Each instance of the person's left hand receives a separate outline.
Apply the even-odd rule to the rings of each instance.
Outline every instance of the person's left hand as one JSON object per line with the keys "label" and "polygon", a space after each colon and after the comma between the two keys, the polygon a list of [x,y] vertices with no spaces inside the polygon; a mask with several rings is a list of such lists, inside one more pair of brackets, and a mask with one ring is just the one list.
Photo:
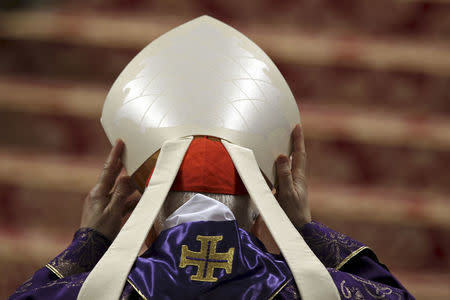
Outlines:
{"label": "person's left hand", "polygon": [[116,236],[120,230],[122,225],[122,218],[135,208],[138,202],[140,197],[135,188],[130,177],[125,175],[119,176],[122,169],[122,164],[120,160],[124,147],[123,141],[118,140],[112,149],[106,161],[97,183],[92,189],[87,196],[84,203],[81,221],[81,227],[88,227],[96,230],[112,241]]}

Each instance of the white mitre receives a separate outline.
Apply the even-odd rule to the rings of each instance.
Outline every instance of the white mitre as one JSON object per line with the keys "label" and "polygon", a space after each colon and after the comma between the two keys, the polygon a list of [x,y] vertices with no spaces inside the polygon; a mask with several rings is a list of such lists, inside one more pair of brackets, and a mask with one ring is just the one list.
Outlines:
{"label": "white mitre", "polygon": [[193,136],[202,135],[220,138],[231,157],[244,184],[288,263],[303,300],[320,300],[339,299],[338,292],[329,274],[288,219],[269,189],[260,169],[271,183],[275,183],[274,161],[279,154],[290,154],[290,134],[295,125],[301,121],[296,102],[285,80],[271,59],[255,44],[241,33],[214,18],[203,16],[177,27],[155,40],[142,50],[125,68],[114,83],[105,101],[101,121],[109,140],[113,142],[120,137],[127,147],[122,160],[129,174],[133,174],[151,157],[160,150],[152,177],[138,205],[108,250],[87,278],[77,299],[118,299],[137,254],[170,188]]}
{"label": "white mitre", "polygon": [[124,139],[127,150],[124,157],[124,164],[129,174],[133,174],[166,140],[193,135],[205,135],[218,137],[233,143],[253,150],[259,165],[266,176],[274,183],[274,160],[280,154],[290,154],[290,134],[295,125],[301,121],[295,99],[285,80],[271,59],[254,43],[235,29],[208,16],[203,16],[180,26],[159,37],[142,50],[127,66],[114,83],[105,101],[101,121],[109,140],[113,142],[118,138]]}

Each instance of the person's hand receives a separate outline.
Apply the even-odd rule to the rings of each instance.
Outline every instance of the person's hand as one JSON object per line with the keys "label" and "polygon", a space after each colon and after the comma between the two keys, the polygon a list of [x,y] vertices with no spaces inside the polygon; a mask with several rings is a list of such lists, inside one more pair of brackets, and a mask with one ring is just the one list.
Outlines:
{"label": "person's hand", "polygon": [[134,208],[139,200],[139,194],[135,193],[135,189],[129,176],[119,176],[122,169],[122,164],[120,160],[124,147],[123,141],[118,140],[112,149],[106,161],[97,183],[92,189],[87,196],[84,203],[81,221],[81,227],[86,227],[94,229],[101,233],[112,241],[121,229],[122,222],[122,218]]}
{"label": "person's hand", "polygon": [[308,200],[305,169],[306,171],[306,154],[302,129],[298,123],[292,133],[293,152],[292,153],[292,162],[286,155],[280,155],[276,161],[277,177],[278,181],[277,200],[293,224],[298,228],[311,221],[311,213]]}

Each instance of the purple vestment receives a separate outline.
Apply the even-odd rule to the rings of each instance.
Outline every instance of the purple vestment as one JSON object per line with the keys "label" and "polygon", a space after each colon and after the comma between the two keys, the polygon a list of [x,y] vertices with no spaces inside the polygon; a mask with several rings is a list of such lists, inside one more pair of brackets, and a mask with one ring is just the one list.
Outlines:
{"label": "purple vestment", "polygon": [[[290,271],[282,256],[268,253],[258,239],[238,227],[235,221],[200,221],[181,224],[163,231],[149,249],[137,259],[130,273],[121,299],[288,299],[300,299]],[[310,247],[330,272],[342,299],[414,299],[383,265],[379,263],[374,253],[362,244],[317,222],[311,222],[302,227],[300,232]],[[94,230],[85,228],[77,231],[70,246],[43,268],[37,271],[32,278],[19,287],[9,299],[75,299],[86,277],[110,245],[110,241]]]}

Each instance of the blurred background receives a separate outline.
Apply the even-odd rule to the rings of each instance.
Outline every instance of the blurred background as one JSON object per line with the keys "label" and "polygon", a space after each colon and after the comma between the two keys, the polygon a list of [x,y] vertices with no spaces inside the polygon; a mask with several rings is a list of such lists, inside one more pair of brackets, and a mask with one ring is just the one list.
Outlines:
{"label": "blurred background", "polygon": [[108,90],[125,65],[148,43],[170,29],[200,15],[208,14],[230,24],[251,38],[271,56],[288,82],[300,106],[307,142],[310,196],[314,218],[369,245],[400,280],[418,299],[450,299],[450,1],[446,0],[315,0],[238,0],[157,0],[151,1],[129,0],[54,1],[2,0],[0,12],[0,264],[3,274],[0,278],[0,298],[4,299],[35,272],[67,246],[79,225],[82,202],[86,194],[93,185],[110,147],[99,122],[102,105]]}

